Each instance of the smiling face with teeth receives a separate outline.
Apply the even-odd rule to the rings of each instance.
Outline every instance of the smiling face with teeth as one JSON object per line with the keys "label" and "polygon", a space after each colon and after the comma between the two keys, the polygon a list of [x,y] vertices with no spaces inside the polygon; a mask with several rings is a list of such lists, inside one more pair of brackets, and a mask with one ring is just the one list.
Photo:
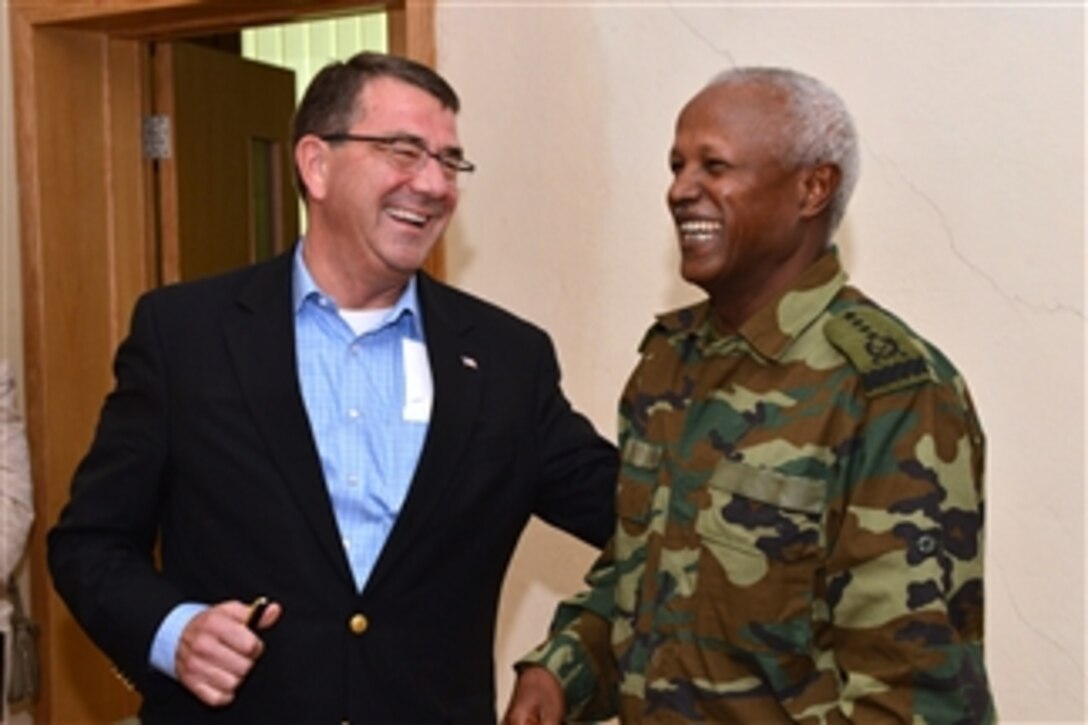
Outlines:
{"label": "smiling face with teeth", "polygon": [[666,197],[678,229],[682,277],[707,291],[720,320],[733,330],[793,281],[825,248],[830,232],[823,209],[832,171],[828,167],[800,168],[784,163],[787,139],[781,130],[788,121],[788,106],[780,91],[750,83],[708,86],[687,104],[679,116],[669,164],[674,176]]}
{"label": "smiling face with teeth", "polygon": [[[458,199],[457,181],[447,178],[438,162],[429,158],[417,172],[398,167],[388,149],[372,143],[329,143],[311,135],[300,143],[299,164],[308,192],[309,224],[304,252],[307,264],[318,283],[344,308],[381,307],[395,300],[403,286],[420,267],[450,221]],[[459,149],[455,112],[423,89],[390,77],[378,77],[367,82],[360,92],[352,125],[344,132],[364,136],[411,136],[421,139],[430,150]]]}

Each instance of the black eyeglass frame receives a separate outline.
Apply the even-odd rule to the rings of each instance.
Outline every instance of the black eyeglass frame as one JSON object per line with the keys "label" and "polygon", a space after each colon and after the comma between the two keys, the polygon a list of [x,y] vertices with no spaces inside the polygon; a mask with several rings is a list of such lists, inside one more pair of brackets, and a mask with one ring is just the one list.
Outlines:
{"label": "black eyeglass frame", "polygon": [[436,160],[442,168],[454,173],[471,173],[475,171],[476,165],[453,152],[444,151],[436,152],[430,150],[422,139],[416,136],[404,134],[386,135],[363,135],[344,132],[326,134],[317,136],[323,141],[331,143],[352,141],[377,144],[389,147],[398,142],[404,142],[409,144],[426,156]]}

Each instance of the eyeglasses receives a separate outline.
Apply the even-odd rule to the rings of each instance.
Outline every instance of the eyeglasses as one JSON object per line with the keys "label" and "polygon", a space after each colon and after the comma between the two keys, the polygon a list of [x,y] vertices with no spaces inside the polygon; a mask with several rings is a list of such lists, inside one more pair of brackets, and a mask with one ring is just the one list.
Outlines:
{"label": "eyeglasses", "polygon": [[431,151],[421,138],[410,135],[375,136],[346,133],[333,133],[320,136],[322,140],[331,143],[351,141],[369,143],[373,144],[386,153],[395,167],[407,173],[417,173],[422,170],[428,158],[436,159],[445,177],[449,180],[456,180],[474,171],[476,167],[473,163],[463,158],[459,149],[447,149],[437,152]]}

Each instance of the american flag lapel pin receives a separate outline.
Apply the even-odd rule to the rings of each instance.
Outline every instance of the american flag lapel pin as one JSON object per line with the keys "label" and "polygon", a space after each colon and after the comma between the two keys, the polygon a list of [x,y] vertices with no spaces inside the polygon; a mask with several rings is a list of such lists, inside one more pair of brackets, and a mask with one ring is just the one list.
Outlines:
{"label": "american flag lapel pin", "polygon": [[462,355],[461,360],[462,364],[467,368],[474,370],[478,370],[478,364],[475,358],[471,356],[467,355]]}

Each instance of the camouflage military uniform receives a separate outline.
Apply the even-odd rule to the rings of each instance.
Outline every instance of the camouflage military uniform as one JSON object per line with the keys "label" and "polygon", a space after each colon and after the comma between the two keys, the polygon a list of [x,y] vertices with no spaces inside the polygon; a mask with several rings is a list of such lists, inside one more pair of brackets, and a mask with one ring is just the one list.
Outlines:
{"label": "camouflage military uniform", "polygon": [[705,303],[662,316],[649,331],[621,402],[622,469],[617,494],[618,524],[614,539],[586,578],[592,589],[561,604],[548,641],[521,662],[543,664],[561,679],[572,719],[605,719],[618,713],[624,722],[989,722],[995,717],[982,659],[983,435],[963,381],[947,359],[850,286],[833,249],[807,270],[791,289],[748,321],[737,335],[722,337],[711,328]]}

